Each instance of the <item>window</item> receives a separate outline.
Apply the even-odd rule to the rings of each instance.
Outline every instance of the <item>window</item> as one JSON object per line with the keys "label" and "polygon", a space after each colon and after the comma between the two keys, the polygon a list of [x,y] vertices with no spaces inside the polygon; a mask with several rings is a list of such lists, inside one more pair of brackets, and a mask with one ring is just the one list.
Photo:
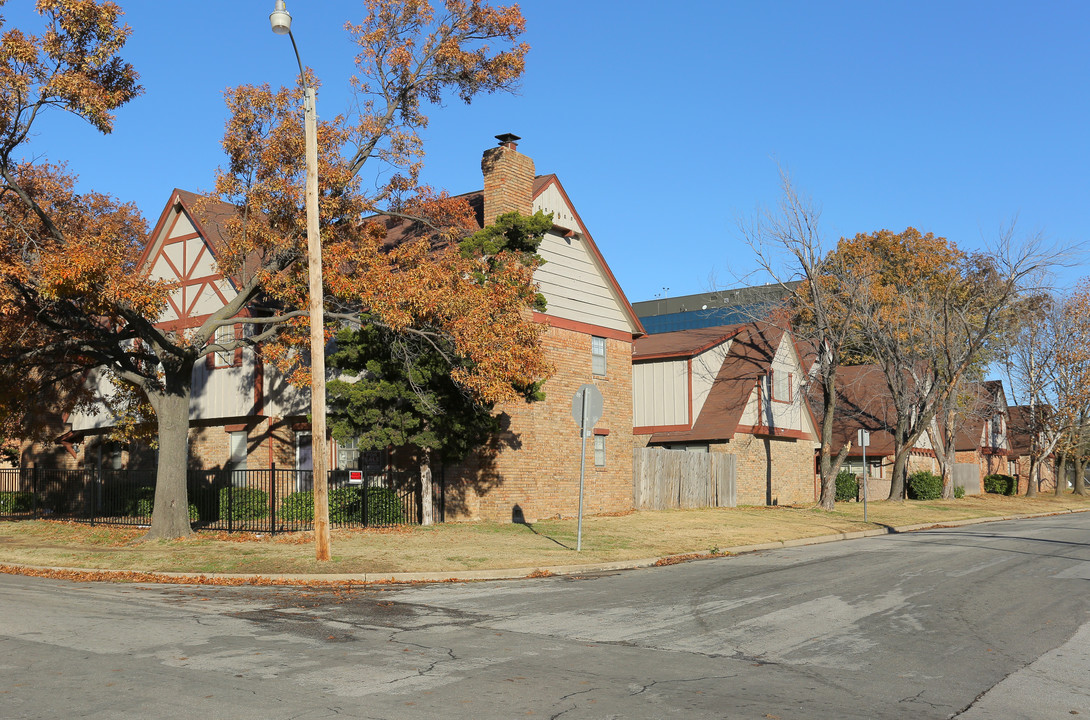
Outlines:
{"label": "window", "polygon": [[594,336],[591,343],[592,355],[592,373],[595,375],[606,375],[606,338]]}
{"label": "window", "polygon": [[247,455],[248,433],[244,431],[233,431],[229,433],[228,442],[229,457],[227,468],[232,474],[232,484],[236,486],[244,486],[247,466]]}
{"label": "window", "polygon": [[337,446],[337,469],[341,470],[358,469],[360,452],[359,452],[357,439],[353,438],[345,441],[338,441]]}
{"label": "window", "polygon": [[[222,345],[233,342],[235,338],[233,325],[225,325],[216,329],[214,342],[218,345]],[[231,367],[234,363],[234,350],[229,351],[217,351],[215,354],[215,367]]]}
{"label": "window", "polygon": [[115,470],[121,470],[123,467],[123,450],[121,446],[117,444],[111,444],[108,451],[108,468]]}
{"label": "window", "polygon": [[602,435],[594,435],[594,463],[596,467],[604,467],[606,464],[606,453],[605,446],[606,436]]}
{"label": "window", "polygon": [[309,432],[298,432],[296,435],[296,470],[313,470],[313,465],[311,435]]}
{"label": "window", "polygon": [[777,401],[784,402],[792,402],[793,398],[792,386],[793,382],[793,374],[788,372],[773,370],[771,373],[773,394],[772,398]]}

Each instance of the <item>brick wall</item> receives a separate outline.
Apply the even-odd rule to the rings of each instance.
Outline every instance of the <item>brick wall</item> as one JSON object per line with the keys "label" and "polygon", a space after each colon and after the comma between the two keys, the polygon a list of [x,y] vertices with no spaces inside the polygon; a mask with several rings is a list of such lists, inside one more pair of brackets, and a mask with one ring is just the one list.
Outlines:
{"label": "brick wall", "polygon": [[529,522],[548,517],[576,515],[580,469],[580,437],[571,413],[572,397],[583,383],[593,382],[603,395],[603,417],[595,426],[597,430],[605,430],[606,466],[595,468],[593,439],[587,438],[584,498],[584,514],[592,514],[632,509],[632,449],[635,443],[632,432],[631,342],[606,339],[607,375],[600,377],[591,374],[591,334],[551,327],[543,339],[544,352],[556,371],[545,385],[546,400],[535,403],[516,402],[500,407],[502,430],[489,446],[458,466],[445,468],[447,520],[485,519],[499,521],[525,520]]}
{"label": "brick wall", "polygon": [[724,452],[736,455],[736,496],[738,505],[799,504],[816,502],[817,497],[815,493],[814,450],[811,442],[787,438],[769,438],[739,433],[732,440],[710,445],[711,452]]}

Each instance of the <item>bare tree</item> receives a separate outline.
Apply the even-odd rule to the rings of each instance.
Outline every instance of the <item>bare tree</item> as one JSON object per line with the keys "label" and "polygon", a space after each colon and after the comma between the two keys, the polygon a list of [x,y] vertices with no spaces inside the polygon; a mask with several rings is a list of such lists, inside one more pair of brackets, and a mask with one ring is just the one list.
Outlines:
{"label": "bare tree", "polygon": [[844,282],[844,267],[837,255],[827,252],[819,226],[820,213],[810,198],[801,196],[792,184],[789,175],[781,168],[782,198],[776,211],[765,211],[752,221],[740,223],[741,232],[763,268],[784,291],[788,299],[788,312],[773,320],[791,331],[799,342],[804,364],[810,365],[807,383],[817,388],[821,398],[819,463],[821,479],[820,506],[828,511],[834,508],[836,475],[851,447],[850,441],[835,447],[833,427],[837,401],[836,381],[843,351],[847,344],[858,312],[858,305],[848,283]]}
{"label": "bare tree", "polygon": [[836,252],[852,270],[857,291],[864,304],[859,316],[860,353],[882,368],[897,414],[894,432],[895,452],[890,499],[904,498],[908,456],[922,434],[931,428],[937,413],[947,405],[961,381],[979,360],[997,331],[1031,287],[1033,275],[1056,260],[1058,253],[1044,249],[1038,237],[1015,246],[1010,229],[1004,232],[992,252],[966,255],[945,239],[910,228],[898,235],[886,230],[841,242]]}

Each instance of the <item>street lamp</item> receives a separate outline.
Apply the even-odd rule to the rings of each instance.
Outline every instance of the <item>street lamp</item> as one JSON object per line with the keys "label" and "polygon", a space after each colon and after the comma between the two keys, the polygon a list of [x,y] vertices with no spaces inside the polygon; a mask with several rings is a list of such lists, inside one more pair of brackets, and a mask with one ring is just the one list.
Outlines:
{"label": "street lamp", "polygon": [[331,548],[328,506],[328,481],[326,439],[325,343],[321,247],[319,229],[315,89],[308,85],[296,43],[290,29],[291,19],[283,0],[276,0],[274,11],[269,15],[273,32],[279,35],[287,34],[291,40],[299,68],[300,82],[304,91],[306,184],[305,197],[307,224],[311,369],[311,409],[312,423],[311,434],[313,473],[314,523],[317,561],[331,560]]}

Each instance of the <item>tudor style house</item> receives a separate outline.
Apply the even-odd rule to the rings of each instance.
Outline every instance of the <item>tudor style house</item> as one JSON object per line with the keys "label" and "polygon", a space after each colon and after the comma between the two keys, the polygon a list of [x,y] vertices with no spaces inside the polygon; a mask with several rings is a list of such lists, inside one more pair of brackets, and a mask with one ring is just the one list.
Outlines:
{"label": "tudor style house", "polygon": [[531,214],[540,210],[552,214],[553,228],[545,236],[538,250],[545,262],[534,275],[547,302],[546,310],[533,316],[549,327],[542,344],[556,372],[545,384],[545,400],[533,403],[511,403],[499,408],[504,429],[492,444],[457,467],[444,468],[446,518],[524,520],[573,515],[578,511],[581,443],[572,415],[572,397],[583,383],[594,383],[603,395],[604,412],[587,447],[584,510],[589,513],[622,511],[632,508],[632,349],[634,340],[644,334],[643,328],[556,174],[536,175],[533,160],[517,151],[515,135],[500,135],[500,146],[486,150],[482,159],[484,190],[467,196],[483,227],[509,211]]}
{"label": "tudor style house", "polygon": [[[465,195],[483,228],[504,212],[552,213],[553,225],[538,249],[545,262],[534,275],[548,306],[533,319],[549,326],[542,346],[556,373],[545,382],[545,401],[500,406],[502,431],[491,444],[456,467],[441,468],[440,509],[445,519],[529,520],[577,513],[581,439],[571,416],[571,398],[583,383],[594,383],[604,396],[604,413],[588,446],[584,508],[589,513],[627,510],[632,507],[632,343],[644,330],[556,174],[536,176],[532,159],[516,151],[517,136],[501,135],[499,145],[483,153],[483,190]],[[190,409],[189,462],[192,468],[262,469],[270,467],[312,469],[307,391],[294,388],[257,352],[214,353],[194,371]],[[216,260],[225,243],[219,229],[234,207],[202,200],[193,193],[175,189],[149,238],[139,267],[173,286],[168,308],[158,322],[179,331],[195,327],[234,296],[234,280],[220,273]],[[154,467],[154,453],[136,446],[123,446],[104,439],[117,420],[101,412],[66,416],[55,448],[26,444],[24,459],[72,467]],[[383,469],[396,455],[387,451],[362,453],[351,444],[330,443],[329,467]],[[246,329],[242,324],[221,329],[217,336],[225,340]],[[87,379],[109,393],[109,383],[95,374]]]}
{"label": "tudor style house", "polygon": [[792,335],[767,323],[753,322],[744,324],[694,329],[650,335],[637,340],[633,357],[634,431],[641,445],[700,452],[724,452],[736,455],[736,499],[738,504],[765,505],[813,502],[817,498],[813,458],[817,442],[817,427],[803,393],[804,369]]}

